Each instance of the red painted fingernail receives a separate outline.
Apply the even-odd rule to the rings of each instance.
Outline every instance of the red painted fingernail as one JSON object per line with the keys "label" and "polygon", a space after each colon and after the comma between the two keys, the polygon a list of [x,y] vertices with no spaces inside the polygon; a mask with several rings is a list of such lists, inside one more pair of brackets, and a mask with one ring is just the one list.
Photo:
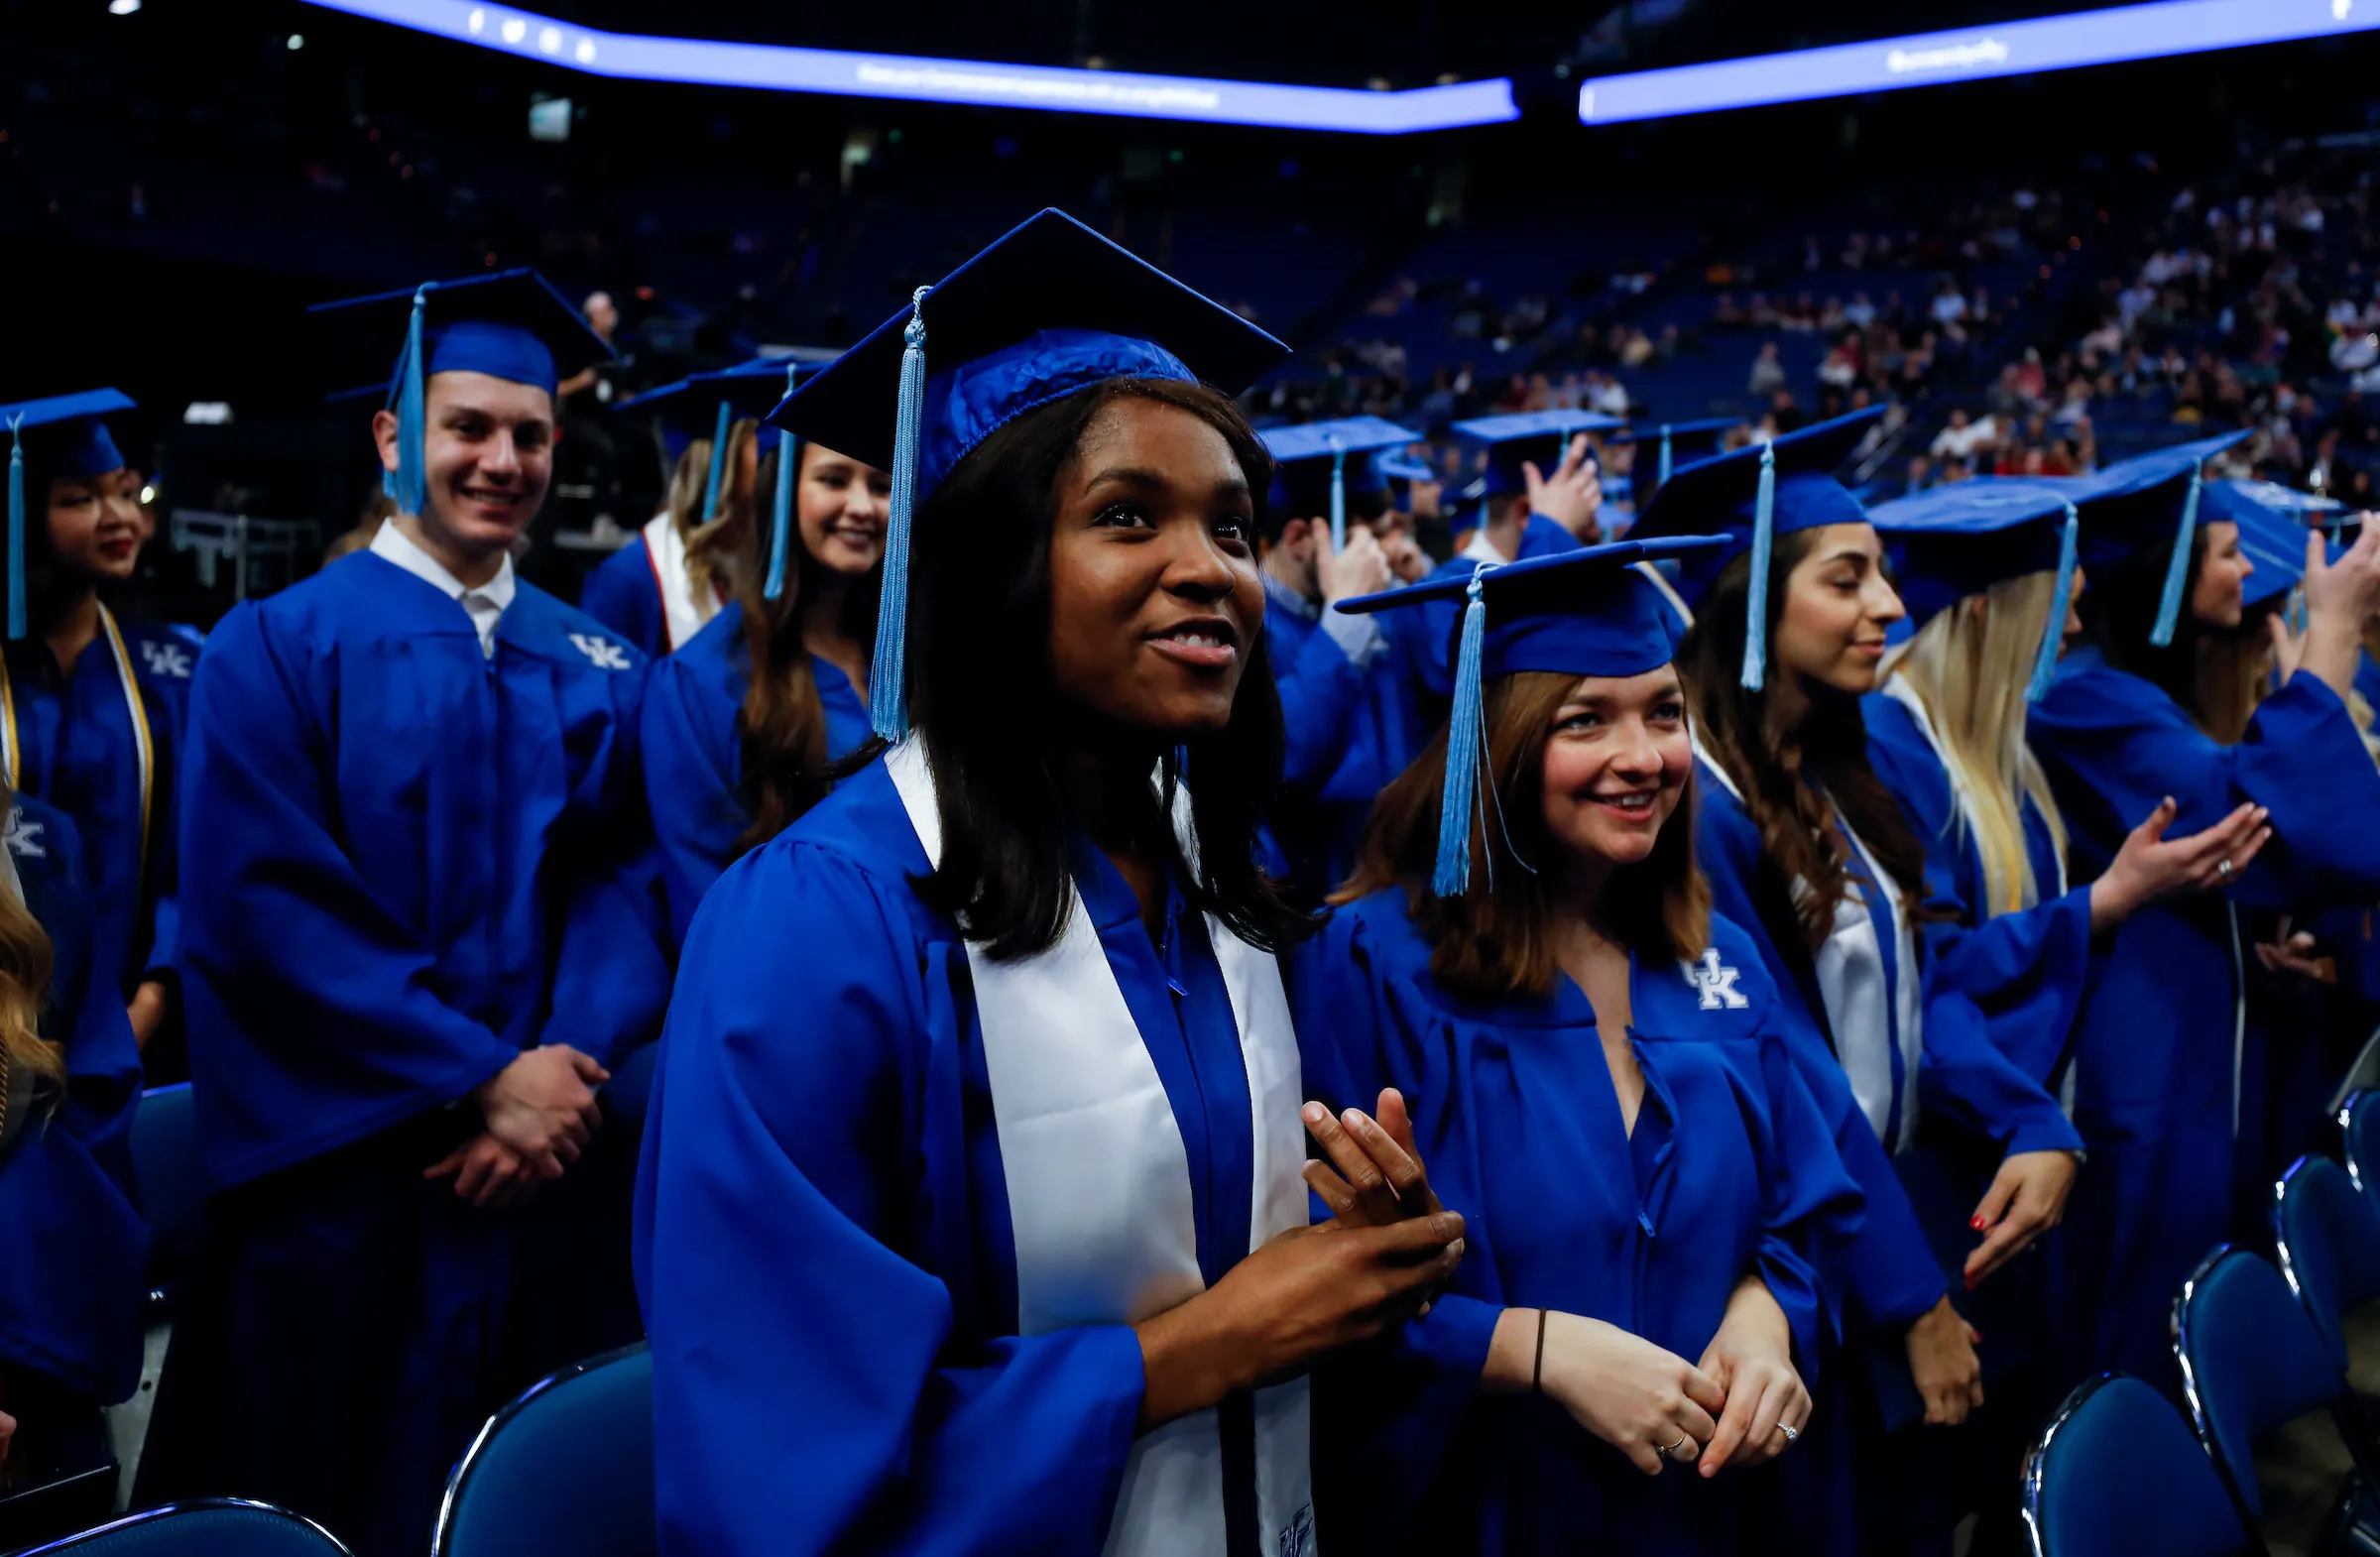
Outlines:
{"label": "red painted fingernail", "polygon": [[1986,1225],[1985,1219],[1982,1215],[1978,1214],[1971,1218],[1970,1228],[1975,1231],[1982,1231]]}

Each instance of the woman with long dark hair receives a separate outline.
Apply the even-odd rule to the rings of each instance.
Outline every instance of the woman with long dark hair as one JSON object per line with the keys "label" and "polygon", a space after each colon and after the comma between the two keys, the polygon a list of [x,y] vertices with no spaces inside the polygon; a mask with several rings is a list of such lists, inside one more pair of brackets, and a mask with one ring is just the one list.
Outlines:
{"label": "woman with long dark hair", "polygon": [[1273,954],[1309,928],[1256,864],[1260,810],[1279,770],[1282,730],[1263,643],[1253,537],[1269,462],[1228,395],[1282,359],[1285,347],[1053,210],[981,253],[797,391],[774,416],[785,430],[893,472],[872,693],[873,729],[895,746],[720,878],[696,915],[684,950],[643,1160],[637,1261],[654,1353],[660,1535],[665,1552],[972,1551],[1247,1554],[1311,1550],[1308,1369],[1417,1309],[1460,1260],[1460,1217],[1435,1212],[1376,1227],[1309,1226],[1300,1130],[1301,1060]]}
{"label": "woman with long dark hair", "polygon": [[2348,707],[2364,628],[2380,603],[2380,536],[2371,529],[2332,565],[2309,538],[2304,588],[2308,621],[2296,667],[2226,745],[2207,673],[2236,663],[2222,637],[2241,622],[2246,574],[2236,524],[2202,511],[2203,467],[2240,433],[2140,456],[2076,487],[2082,556],[2095,582],[2082,603],[2083,639],[2066,658],[2030,720],[2030,734],[2067,822],[2077,878],[2095,879],[2131,828],[2171,799],[2177,829],[2206,827],[2246,803],[2266,812],[2272,839],[2255,858],[2220,861],[2213,890],[2153,904],[2130,917],[2106,948],[2075,1037],[2077,1117],[2091,1154],[2067,1254],[2064,1302],[2078,1349],[2067,1373],[2115,1368],[2153,1377],[2171,1377],[2165,1325],[2175,1288],[2234,1224],[2235,1141],[2250,1039],[2240,909],[2302,912],[2368,904],[2380,897],[2380,836],[2367,822],[2380,802],[2380,779]]}
{"label": "woman with long dark hair", "polygon": [[732,860],[788,827],[831,788],[829,767],[868,741],[868,662],[874,644],[890,474],[830,449],[772,431],[774,446],[759,467],[759,489],[776,494],[767,543],[753,545],[742,567],[743,592],[689,642],[655,664],[643,707],[642,758],[675,935],[680,940],[703,894]]}
{"label": "woman with long dark hair", "polygon": [[196,652],[185,640],[117,616],[103,596],[132,577],[143,539],[137,488],[103,419],[135,408],[116,390],[96,391],[0,408],[0,429],[11,429],[24,459],[23,482],[11,481],[11,529],[23,537],[24,575],[12,581],[7,646],[0,654],[0,767],[18,792],[48,800],[72,816],[84,842],[95,919],[95,956],[118,989],[142,1047],[168,1025],[177,987],[175,766]]}
{"label": "woman with long dark hair", "polygon": [[[1834,1319],[1813,1267],[1820,1243],[1849,1236],[1858,1197],[1785,1049],[1777,995],[1746,933],[1714,913],[1693,850],[1694,760],[1686,704],[1661,596],[1631,563],[1720,541],[1606,544],[1350,603],[1353,610],[1413,608],[1451,597],[1480,619],[1457,659],[1456,724],[1381,793],[1357,871],[1322,941],[1294,972],[1300,1027],[1337,1042],[1360,1098],[1385,1088],[1384,1124],[1411,1098],[1411,1138],[1435,1166],[1430,1188],[1467,1219],[1471,1242],[1458,1281],[1405,1336],[1428,1367],[1349,1370],[1346,1432],[1333,1417],[1326,1469],[1373,1492],[1345,1501],[1370,1515],[1387,1551],[1556,1554],[1595,1549],[1720,1554],[1771,1549],[1774,1535],[1740,1516],[1731,1471],[1790,1450],[1810,1415],[1807,1374]],[[1327,1180],[1322,1187],[1344,1221],[1363,1208]],[[1327,1143],[1341,1127],[1314,1120]]]}
{"label": "woman with long dark hair", "polygon": [[[1891,1542],[1945,1536],[1955,1516],[1915,1485],[1934,1448],[1902,1426],[1961,1423],[1983,1398],[1973,1333],[1950,1301],[1945,1267],[1980,1281],[2058,1219],[2076,1171],[2077,1137],[2050,1093],[1991,1045],[1973,1002],[1928,978],[1918,917],[1924,898],[1924,848],[1869,763],[1859,698],[1875,688],[1888,631],[1904,611],[1884,572],[1881,543],[1858,504],[1829,473],[1857,443],[1873,414],[1840,419],[1677,471],[1638,523],[1636,537],[1719,532],[1730,544],[1689,561],[1679,590],[1697,615],[1679,657],[1694,703],[1704,796],[1697,837],[1720,910],[1751,929],[1789,1010],[1797,1058],[1822,1105],[1847,1097],[1855,1108],[1838,1115],[1838,1147],[1868,1198],[1868,1222],[1839,1275],[1847,1288],[1845,1353],[1859,1397],[1846,1414],[1821,1413],[1827,1440],[1803,1470],[1821,1470],[1840,1515],[1844,1479],[1857,1472],[1860,1539]],[[1930,1132],[1962,1132],[1998,1160],[1989,1190],[1972,1208],[1913,1203],[1899,1169],[1924,1120]]]}

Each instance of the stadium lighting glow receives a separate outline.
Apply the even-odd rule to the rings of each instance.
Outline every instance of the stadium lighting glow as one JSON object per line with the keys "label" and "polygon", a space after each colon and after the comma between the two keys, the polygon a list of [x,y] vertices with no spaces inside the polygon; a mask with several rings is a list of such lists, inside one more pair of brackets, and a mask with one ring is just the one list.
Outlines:
{"label": "stadium lighting glow", "polygon": [[2009,23],[1588,79],[1580,89],[1579,116],[1586,124],[1606,124],[2047,71],[2332,36],[2380,28],[2380,0],[2159,0],[2149,3]]}
{"label": "stadium lighting glow", "polygon": [[465,0],[306,0],[311,5],[614,78],[1326,131],[1394,135],[1509,121],[1519,116],[1508,77],[1387,92],[906,57],[603,32],[508,7]]}
{"label": "stadium lighting glow", "polygon": [[110,0],[108,8],[110,14],[117,16],[128,16],[139,12],[142,7],[142,0]]}

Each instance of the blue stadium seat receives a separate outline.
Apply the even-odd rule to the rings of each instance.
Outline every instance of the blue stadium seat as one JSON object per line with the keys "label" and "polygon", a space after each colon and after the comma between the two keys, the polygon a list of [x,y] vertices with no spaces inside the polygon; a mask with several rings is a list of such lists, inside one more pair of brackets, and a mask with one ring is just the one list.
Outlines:
{"label": "blue stadium seat", "polygon": [[145,1091],[133,1121],[131,1146],[143,1213],[151,1229],[150,1283],[154,1293],[168,1293],[193,1268],[204,1232],[204,1203],[200,1188],[190,1085],[185,1083]]}
{"label": "blue stadium seat", "polygon": [[2229,1487],[2247,1524],[2260,1522],[2262,1501],[2254,1455],[2256,1441],[2301,1416],[2326,1410],[2365,1480],[2373,1479],[2369,1431],[2326,1345],[2277,1270],[2257,1257],[2223,1244],[2210,1254],[2183,1286],[2174,1303],[2174,1344],[2195,1428]]}
{"label": "blue stadium seat", "polygon": [[2346,1168],[2351,1178],[2366,1197],[2380,1205],[2380,1093],[2358,1090],[2346,1099],[2339,1115]]}
{"label": "blue stadium seat", "polygon": [[2278,1182],[2271,1213],[2281,1270],[2330,1352],[2335,1366],[2344,1371],[2348,1363],[2343,1321],[2349,1311],[2380,1293],[2380,1210],[2358,1192],[2347,1172],[2325,1158],[2303,1156],[2293,1163]]}
{"label": "blue stadium seat", "polygon": [[2153,1552],[2162,1557],[2228,1557],[2250,1548],[2249,1537],[2220,1477],[2173,1405],[2153,1388],[2130,1377],[2106,1375],[2085,1382],[2068,1396],[2026,1456],[2022,1482],[2023,1513],[2037,1557],[2132,1557]]}
{"label": "blue stadium seat", "polygon": [[17,1557],[349,1557],[347,1548],[321,1527],[295,1513],[264,1503],[225,1498],[201,1498],[141,1511],[52,1543],[18,1553]]}
{"label": "blue stadium seat", "polygon": [[[433,1538],[432,1557],[650,1557],[656,1549],[651,1356],[643,1343],[571,1367],[533,1385],[489,1420],[449,1478]],[[571,1497],[556,1499],[551,1494],[557,1485],[571,1488]]]}

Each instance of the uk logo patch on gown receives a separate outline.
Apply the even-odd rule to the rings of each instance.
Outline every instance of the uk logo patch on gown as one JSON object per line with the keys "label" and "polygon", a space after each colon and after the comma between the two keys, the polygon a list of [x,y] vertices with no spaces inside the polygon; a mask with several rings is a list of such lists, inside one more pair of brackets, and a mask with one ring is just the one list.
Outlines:
{"label": "uk logo patch on gown", "polygon": [[45,858],[48,854],[48,848],[39,840],[46,827],[46,821],[28,817],[21,807],[12,807],[7,815],[4,831],[0,831],[0,842],[10,853],[26,858]]}
{"label": "uk logo patch on gown", "polygon": [[1735,991],[1735,983],[1740,975],[1740,970],[1723,965],[1717,946],[1708,947],[1699,965],[1683,965],[1685,978],[1699,991],[1699,1009],[1706,1011],[1746,1009],[1749,1001]]}
{"label": "uk logo patch on gown", "polygon": [[624,648],[601,638],[586,634],[572,633],[568,635],[570,642],[598,667],[613,670],[628,670],[631,666]]}
{"label": "uk logo patch on gown", "polygon": [[145,641],[139,646],[148,668],[153,674],[185,680],[191,677],[192,663],[188,651],[177,645]]}

